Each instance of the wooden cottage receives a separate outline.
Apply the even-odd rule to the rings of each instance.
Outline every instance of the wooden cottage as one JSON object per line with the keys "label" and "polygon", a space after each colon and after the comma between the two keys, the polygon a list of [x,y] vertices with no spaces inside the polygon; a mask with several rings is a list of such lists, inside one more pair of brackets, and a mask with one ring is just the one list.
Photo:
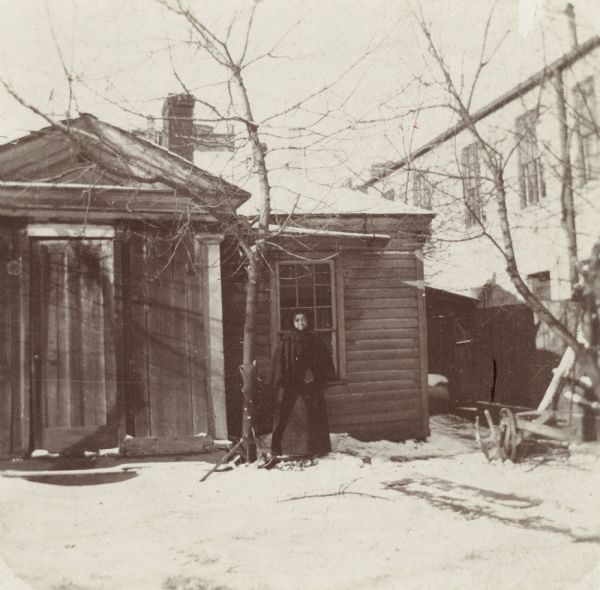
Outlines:
{"label": "wooden cottage", "polygon": [[[311,325],[330,346],[338,378],[327,387],[326,394],[331,430],[348,433],[362,439],[386,438],[396,440],[428,437],[426,325],[423,276],[422,250],[432,216],[430,212],[345,188],[329,189],[288,174],[283,180],[288,189],[275,188],[272,195],[272,222],[267,273],[262,282],[256,339],[259,347],[257,362],[262,382],[260,403],[263,411],[265,432],[269,429],[271,404],[269,387],[271,355],[281,332],[290,329],[293,309],[301,308],[307,311]],[[222,244],[224,324],[225,360],[230,432],[239,432],[241,417],[239,374],[243,320],[244,278],[233,243]],[[256,210],[252,199],[239,208],[239,213],[252,215]]]}
{"label": "wooden cottage", "polygon": [[200,450],[209,438],[227,436],[223,380],[222,313],[220,277],[220,222],[227,209],[240,205],[250,195],[195,167],[180,156],[90,116],[86,115],[45,129],[0,147],[0,325],[3,331],[0,347],[0,457],[22,456],[37,448],[66,453],[115,447],[128,435],[132,437],[124,448],[132,452],[157,452],[162,444],[175,451]]}

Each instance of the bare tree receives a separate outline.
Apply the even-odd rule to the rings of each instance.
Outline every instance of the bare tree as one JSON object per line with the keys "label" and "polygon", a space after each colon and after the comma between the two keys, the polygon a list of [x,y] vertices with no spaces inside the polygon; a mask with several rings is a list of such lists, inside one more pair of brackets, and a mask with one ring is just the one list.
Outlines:
{"label": "bare tree", "polygon": [[[480,210],[475,209],[469,202],[462,203],[472,220],[480,228],[477,237],[484,236],[491,241],[504,260],[506,271],[514,287],[523,300],[564,344],[572,348],[582,368],[592,381],[596,398],[600,399],[600,370],[598,365],[597,306],[598,297],[596,261],[593,254],[589,268],[584,268],[580,262],[577,244],[576,219],[573,193],[574,173],[570,156],[571,144],[574,139],[574,126],[568,123],[568,111],[574,109],[566,98],[561,67],[548,68],[522,92],[541,92],[542,87],[554,88],[560,137],[559,149],[553,152],[548,149],[549,164],[560,181],[561,221],[566,236],[570,265],[570,282],[574,293],[584,292],[586,296],[574,299],[584,302],[584,312],[589,319],[587,333],[583,337],[560,320],[529,287],[520,270],[515,249],[514,235],[515,228],[507,197],[512,188],[507,175],[507,165],[516,155],[521,145],[527,141],[527,134],[536,123],[544,107],[539,99],[520,131],[506,132],[510,140],[508,148],[499,146],[490,135],[477,111],[473,107],[473,100],[483,73],[488,66],[495,50],[489,47],[488,31],[494,15],[491,11],[484,31],[480,58],[470,84],[466,84],[463,77],[457,78],[422,11],[415,10],[413,14],[426,45],[428,62],[438,78],[438,87],[445,98],[445,106],[455,114],[461,132],[468,132],[478,147],[485,169],[485,177],[497,210],[499,233],[497,237],[490,231]],[[415,173],[422,172],[428,185],[443,193],[444,179],[453,178],[468,182],[469,178],[461,173],[460,162],[456,162],[457,173],[453,174],[439,167],[419,169],[419,164],[409,160],[405,167]]]}

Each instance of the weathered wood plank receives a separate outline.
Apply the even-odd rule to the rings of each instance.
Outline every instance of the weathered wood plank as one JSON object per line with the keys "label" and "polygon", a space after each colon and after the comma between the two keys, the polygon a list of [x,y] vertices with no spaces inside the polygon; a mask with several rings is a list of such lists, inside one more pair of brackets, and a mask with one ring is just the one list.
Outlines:
{"label": "weathered wood plank", "polygon": [[353,269],[390,269],[388,268],[398,269],[402,268],[407,269],[416,269],[416,265],[415,258],[411,256],[394,255],[386,256],[379,254],[375,254],[371,256],[348,256],[345,261],[344,267],[348,270]]}
{"label": "weathered wood plank", "polygon": [[392,317],[394,318],[374,318],[352,319],[347,319],[346,324],[346,331],[369,330],[405,328],[405,323],[402,318]]}
{"label": "weathered wood plank", "polygon": [[394,308],[379,309],[374,307],[372,308],[362,308],[346,309],[345,314],[346,320],[359,319],[377,319],[394,318],[403,320],[396,324],[406,327],[418,327],[418,320],[412,308],[408,308],[410,311],[400,308],[392,309]]}
{"label": "weathered wood plank", "polygon": [[350,372],[349,370],[347,377],[349,382],[357,383],[364,382],[370,382],[376,379],[383,380],[387,379],[392,380],[407,378],[412,379],[418,378],[419,374],[418,368],[409,368],[405,369],[373,371]]}
{"label": "weathered wood plank", "polygon": [[102,286],[103,275],[102,256],[102,245],[95,240],[85,246],[79,254],[81,265],[81,289],[83,304],[83,322],[84,328],[82,348],[83,359],[84,399],[84,426],[105,425],[107,412],[106,401],[106,370],[104,317],[105,313]]}
{"label": "weathered wood plank", "polygon": [[189,355],[191,396],[193,420],[192,427],[192,434],[209,433],[209,419],[208,380],[207,369],[209,365],[207,356],[205,327],[207,323],[206,312],[206,306],[207,287],[204,269],[207,264],[206,253],[207,246],[195,243],[190,243],[190,247],[193,254],[194,268],[186,277],[188,320],[187,324]]}
{"label": "weathered wood plank", "polygon": [[[391,360],[404,357],[402,355],[412,355],[413,348],[412,343],[409,348],[394,349],[386,350],[362,351],[351,351],[347,352],[347,356],[348,364],[357,361],[382,360]],[[414,340],[415,346],[417,342],[416,338],[414,339],[406,339],[411,341]]]}
{"label": "weathered wood plank", "polygon": [[399,441],[411,439],[421,436],[418,421],[412,420],[398,420],[394,421],[380,421],[376,423],[364,424],[357,423],[355,424],[331,424],[331,432],[347,432],[352,436],[360,440],[371,440],[384,439],[394,441]]}
{"label": "weathered wood plank", "polygon": [[340,424],[369,424],[394,421],[420,420],[420,413],[418,409],[408,409],[406,410],[394,410],[379,412],[375,412],[351,414],[331,414],[330,421],[332,426],[336,426]]}
{"label": "weathered wood plank", "polygon": [[409,289],[415,288],[411,284],[407,284],[407,280],[394,275],[392,276],[388,275],[382,278],[368,278],[354,277],[352,280],[347,282],[346,288],[351,291],[366,289],[400,289],[404,288]]}
{"label": "weathered wood plank", "polygon": [[193,454],[208,452],[214,448],[213,443],[213,437],[207,435],[197,436],[188,436],[140,437],[126,438],[120,445],[120,452],[126,456],[151,456]]}
{"label": "weathered wood plank", "polygon": [[128,411],[132,412],[133,425],[135,436],[150,436],[150,409],[148,385],[148,376],[147,305],[147,272],[144,252],[146,247],[144,237],[136,232],[132,232],[129,237],[127,283],[129,297],[127,303],[129,347],[126,352],[128,359]]}
{"label": "weathered wood plank", "polygon": [[73,412],[72,401],[73,393],[71,387],[71,363],[70,318],[72,299],[68,287],[68,277],[71,273],[72,258],[69,254],[72,245],[67,242],[62,242],[62,248],[57,252],[56,261],[58,268],[57,278],[58,282],[57,289],[57,355],[58,359],[57,368],[59,422],[57,426],[67,427],[78,425],[70,420]]}
{"label": "weathered wood plank", "polygon": [[429,436],[429,411],[428,388],[428,367],[427,330],[426,322],[427,320],[425,302],[423,251],[419,250],[415,259],[417,264],[417,272],[418,278],[422,285],[419,290],[419,294],[417,298],[417,308],[419,323],[420,372],[421,390],[421,414],[420,419],[422,430],[422,436]]}
{"label": "weathered wood plank", "polygon": [[363,268],[345,268],[343,275],[345,280],[345,284],[348,284],[355,279],[381,279],[393,278],[405,280],[406,286],[413,286],[412,283],[417,280],[417,272],[415,268],[380,268],[375,265],[373,266],[367,266]]}
{"label": "weathered wood plank", "polygon": [[370,340],[374,339],[378,340],[393,339],[406,339],[404,338],[414,339],[416,344],[416,338],[414,338],[414,328],[397,328],[385,329],[382,328],[374,330],[367,329],[355,330],[347,330],[347,339],[355,341],[364,340]]}
{"label": "weathered wood plank", "polygon": [[174,375],[174,385],[171,389],[174,393],[175,426],[177,435],[194,435],[192,399],[193,391],[191,379],[191,355],[189,335],[188,283],[188,266],[193,260],[193,246],[187,234],[178,244],[171,261],[171,279],[169,287],[172,321],[169,327],[169,334],[174,353],[174,364],[172,368]]}
{"label": "weathered wood plank", "polygon": [[83,329],[82,322],[82,308],[79,267],[79,262],[76,257],[76,253],[73,248],[68,248],[68,266],[72,271],[68,273],[67,288],[69,303],[68,307],[69,337],[70,344],[68,350],[70,354],[71,396],[71,411],[70,424],[74,426],[83,426],[84,389],[83,380],[83,365],[82,352],[83,342],[82,333]]}
{"label": "weathered wood plank", "polygon": [[417,385],[409,389],[392,389],[392,388],[375,391],[370,390],[366,391],[348,393],[348,392],[333,394],[327,394],[326,398],[328,403],[336,404],[349,403],[361,403],[368,404],[372,401],[387,401],[410,400],[419,401],[420,392]]}
{"label": "weathered wood plank", "polygon": [[347,388],[348,393],[362,393],[380,391],[414,391],[415,389],[419,389],[419,379],[405,377],[401,379],[385,380],[377,378],[372,381],[358,382],[352,382],[348,383]]}
{"label": "weathered wood plank", "polygon": [[67,426],[61,422],[58,394],[58,353],[57,320],[59,273],[59,263],[53,245],[39,244],[42,251],[42,263],[47,269],[47,283],[45,287],[47,291],[47,298],[43,305],[41,313],[46,314],[47,324],[46,339],[43,343],[42,356],[44,366],[42,388],[42,400],[45,409],[44,426],[49,427]]}
{"label": "weathered wood plank", "polygon": [[127,266],[127,242],[125,228],[121,225],[117,227],[113,244],[114,254],[114,304],[115,308],[114,319],[115,330],[116,384],[116,421],[117,441],[122,441],[128,433],[127,398],[127,359],[125,352],[129,346],[129,335],[126,328],[127,324],[125,302],[126,297],[125,293],[126,289],[124,279]]}
{"label": "weathered wood plank", "polygon": [[394,308],[413,309],[416,317],[417,300],[415,296],[410,298],[384,298],[362,299],[348,299],[346,302],[346,310],[369,308],[380,309]]}
{"label": "weathered wood plank", "polygon": [[414,368],[419,365],[419,359],[418,350],[410,350],[410,357],[393,359],[379,360],[351,361],[348,365],[348,373],[358,373],[362,371],[377,371],[375,370],[387,371],[401,369]]}
{"label": "weathered wood plank", "polygon": [[357,299],[416,299],[417,291],[414,287],[406,287],[372,288],[358,287],[353,282],[346,290],[346,300]]}
{"label": "weathered wood plank", "polygon": [[397,350],[407,346],[405,339],[390,340],[347,340],[347,349],[349,352],[360,351],[387,350]]}
{"label": "weathered wood plank", "polygon": [[177,434],[171,430],[175,418],[172,414],[171,365],[173,354],[169,351],[165,338],[165,324],[171,320],[168,316],[169,298],[169,277],[165,275],[168,269],[165,265],[164,250],[166,245],[158,232],[146,245],[145,263],[147,268],[148,343],[148,383],[151,425],[151,436],[171,436]]}
{"label": "weathered wood plank", "polygon": [[19,267],[19,271],[12,284],[12,299],[13,321],[12,327],[13,361],[12,381],[13,385],[13,412],[16,417],[13,421],[12,436],[14,454],[24,455],[30,450],[32,439],[32,413],[34,406],[31,381],[32,370],[31,355],[31,329],[30,318],[31,292],[30,288],[31,272],[30,260],[31,246],[26,234],[22,228],[13,235],[13,247],[11,260],[15,261]]}
{"label": "weathered wood plank", "polygon": [[398,412],[415,414],[419,412],[420,408],[420,401],[418,397],[405,399],[393,398],[385,400],[375,400],[339,401],[327,400],[328,413],[335,416],[364,415],[388,411],[391,413]]}
{"label": "weathered wood plank", "polygon": [[8,271],[11,267],[10,262],[12,247],[12,236],[9,230],[0,228],[0,329],[3,336],[0,340],[0,457],[10,457],[12,449],[12,442],[11,437],[13,414],[13,391],[11,375],[17,368],[12,366],[12,324],[11,311],[12,295],[11,283],[14,279]]}

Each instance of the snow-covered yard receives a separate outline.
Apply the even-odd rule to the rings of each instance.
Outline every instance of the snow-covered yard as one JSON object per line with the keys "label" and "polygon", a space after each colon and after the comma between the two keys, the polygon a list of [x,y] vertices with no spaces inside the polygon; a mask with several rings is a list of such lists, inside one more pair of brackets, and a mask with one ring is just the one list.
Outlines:
{"label": "snow-covered yard", "polygon": [[304,470],[286,464],[270,471],[246,465],[211,477],[201,484],[198,479],[213,465],[200,461],[136,463],[138,476],[113,484],[68,486],[37,483],[14,477],[0,477],[0,588],[165,590],[424,589],[600,589],[600,443],[574,446],[569,455],[548,460],[534,459],[518,464],[488,463],[474,445],[472,426],[454,417],[432,418],[432,435],[427,443],[361,443],[341,434],[334,437],[335,452]]}

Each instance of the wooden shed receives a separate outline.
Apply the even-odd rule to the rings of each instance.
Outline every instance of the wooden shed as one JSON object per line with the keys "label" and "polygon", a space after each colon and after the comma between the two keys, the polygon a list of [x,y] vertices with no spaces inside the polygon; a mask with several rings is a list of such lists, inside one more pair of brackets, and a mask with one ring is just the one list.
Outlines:
{"label": "wooden shed", "polygon": [[[422,249],[432,217],[430,212],[349,189],[329,189],[292,176],[285,192],[275,188],[272,195],[273,209],[268,268],[262,281],[257,338],[259,349],[257,362],[262,383],[260,404],[264,418],[263,430],[269,430],[271,405],[269,382],[271,355],[281,332],[290,328],[293,309],[307,310],[311,325],[330,346],[338,378],[327,387],[326,394],[331,431],[346,432],[364,440],[383,438],[397,440],[428,437],[426,318],[424,294]],[[230,432],[239,431],[241,408],[239,373],[243,321],[244,275],[240,272],[234,244],[223,242],[223,272],[224,338],[227,353],[225,361]],[[249,201],[240,208],[240,213],[253,214],[253,201]]]}
{"label": "wooden shed", "polygon": [[177,155],[86,114],[60,125],[55,125],[0,147],[0,325],[3,331],[0,347],[0,457],[23,456],[36,449],[67,453],[116,447],[126,438],[125,450],[134,453],[156,452],[165,447],[180,452],[201,449],[211,437],[226,437],[220,281],[220,221],[226,207],[242,203],[250,195],[199,169]]}

